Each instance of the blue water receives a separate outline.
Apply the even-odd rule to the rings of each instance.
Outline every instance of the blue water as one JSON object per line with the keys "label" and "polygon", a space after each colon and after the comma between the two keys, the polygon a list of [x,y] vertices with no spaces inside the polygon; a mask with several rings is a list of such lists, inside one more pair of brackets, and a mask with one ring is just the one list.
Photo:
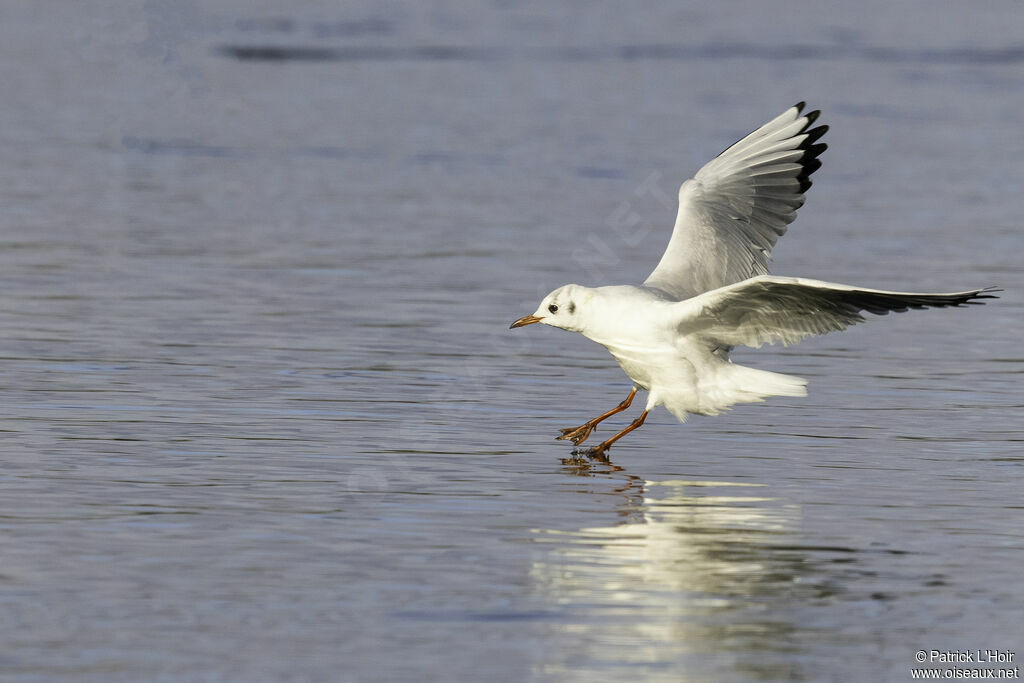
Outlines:
{"label": "blue water", "polygon": [[[0,108],[0,313],[3,470],[0,477],[0,678],[13,681],[266,680],[728,681],[909,679],[918,649],[1023,649],[1024,397],[1020,178],[1024,177],[1024,45],[1016,2],[956,6],[919,2],[814,9],[781,0],[700,6],[673,3],[381,2],[262,4],[205,1],[0,6],[4,104]],[[678,184],[736,138],[800,99],[823,111],[830,146],[801,215],[775,251],[774,272],[894,289],[949,291],[998,284],[1003,297],[983,307],[893,315],[794,347],[740,351],[739,362],[810,379],[807,399],[781,398],[680,424],[662,410],[611,450],[611,465],[565,466],[570,447],[552,437],[621,401],[630,383],[600,346],[550,328],[507,329],[555,285],[630,283],[644,279],[667,242]],[[635,409],[596,433],[602,439],[637,415]]]}

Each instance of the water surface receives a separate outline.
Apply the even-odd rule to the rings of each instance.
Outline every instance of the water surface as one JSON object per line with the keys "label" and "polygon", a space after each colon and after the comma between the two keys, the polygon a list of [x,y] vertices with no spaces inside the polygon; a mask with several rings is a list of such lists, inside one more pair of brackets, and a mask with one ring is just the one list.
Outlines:
{"label": "water surface", "polygon": [[[219,0],[215,3],[113,3],[100,7],[7,7],[0,28],[6,104],[0,109],[2,399],[6,409],[0,489],[0,670],[5,680],[904,680],[918,649],[1022,649],[1023,442],[1020,178],[1024,176],[1024,56],[1017,5],[997,2],[984,12],[920,3],[813,14],[784,1],[701,8],[662,2],[574,9],[530,3],[373,3],[270,5]],[[830,147],[801,216],[776,249],[775,272],[919,292],[1002,285],[1003,298],[984,307],[894,315],[792,348],[739,352],[738,361],[810,379],[807,399],[780,398],[680,425],[661,410],[612,450],[612,465],[564,466],[569,448],[552,437],[621,401],[629,383],[600,346],[553,329],[506,329],[555,285],[639,282],[667,242],[677,184],[740,135],[801,99],[823,109]]]}

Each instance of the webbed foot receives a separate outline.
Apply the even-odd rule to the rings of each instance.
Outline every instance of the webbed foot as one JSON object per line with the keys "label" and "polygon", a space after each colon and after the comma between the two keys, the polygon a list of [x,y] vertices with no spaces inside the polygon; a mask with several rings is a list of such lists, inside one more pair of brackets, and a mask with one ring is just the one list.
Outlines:
{"label": "webbed foot", "polygon": [[578,445],[587,439],[593,431],[595,425],[589,423],[585,423],[578,427],[561,429],[561,436],[556,437],[556,440],[571,440],[574,445]]}

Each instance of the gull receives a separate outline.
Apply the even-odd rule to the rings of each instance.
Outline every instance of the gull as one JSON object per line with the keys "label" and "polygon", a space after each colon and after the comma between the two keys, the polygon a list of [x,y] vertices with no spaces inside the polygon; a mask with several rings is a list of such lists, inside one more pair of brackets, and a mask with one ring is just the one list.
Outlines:
{"label": "gull", "polygon": [[643,284],[592,288],[570,283],[546,295],[535,312],[512,322],[511,329],[539,323],[582,334],[605,347],[634,384],[627,397],[612,409],[555,437],[581,444],[600,422],[629,408],[638,390],[648,391],[645,410],[625,428],[594,447],[573,453],[607,461],[607,451],[620,438],[641,426],[652,409],[662,405],[682,423],[688,414],[715,415],[739,403],[759,402],[771,396],[806,397],[806,379],[731,363],[730,352],[737,345],[757,348],[766,343],[790,345],[810,336],[838,331],[865,320],[861,311],[879,315],[913,309],[957,306],[995,297],[993,287],[952,293],[911,293],[871,289],[803,278],[768,275],[767,264],[772,247],[794,219],[827,145],[817,141],[829,130],[827,126],[812,127],[821,111],[803,112],[806,103],[800,102],[727,148],[680,186],[678,213],[670,241],[658,265]]}

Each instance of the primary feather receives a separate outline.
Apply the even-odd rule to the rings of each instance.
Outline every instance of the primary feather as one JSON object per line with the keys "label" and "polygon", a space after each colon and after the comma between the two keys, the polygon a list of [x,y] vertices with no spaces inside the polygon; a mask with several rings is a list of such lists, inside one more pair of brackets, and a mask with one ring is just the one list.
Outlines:
{"label": "primary feather", "polygon": [[767,272],[767,262],[772,248],[796,216],[796,211],[804,202],[804,193],[811,185],[810,175],[822,165],[818,158],[827,145],[817,142],[828,130],[827,126],[811,127],[820,114],[817,110],[802,115],[804,103],[799,103],[729,147],[680,186],[678,212],[672,236],[661,261],[643,284],[676,300],[680,300]]}

